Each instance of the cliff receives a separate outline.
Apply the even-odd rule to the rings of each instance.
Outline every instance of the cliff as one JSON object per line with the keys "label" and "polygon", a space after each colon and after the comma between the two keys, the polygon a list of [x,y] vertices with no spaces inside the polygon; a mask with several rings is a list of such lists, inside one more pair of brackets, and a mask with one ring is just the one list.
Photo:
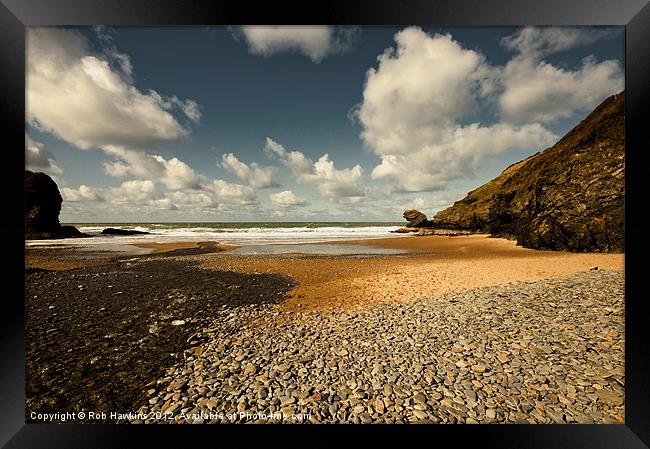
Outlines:
{"label": "cliff", "polygon": [[518,244],[528,248],[589,252],[624,252],[624,156],[625,140],[624,117],[624,91],[607,99],[552,147],[508,167],[499,176],[469,193],[465,198],[435,215],[432,223],[435,228],[458,229],[488,233],[517,240]]}

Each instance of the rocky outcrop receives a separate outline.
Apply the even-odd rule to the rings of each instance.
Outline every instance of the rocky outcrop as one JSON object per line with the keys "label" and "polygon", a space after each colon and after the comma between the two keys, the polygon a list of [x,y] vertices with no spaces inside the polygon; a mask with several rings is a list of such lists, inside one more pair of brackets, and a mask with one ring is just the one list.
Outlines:
{"label": "rocky outcrop", "polygon": [[607,99],[551,148],[510,166],[496,178],[473,191],[449,208],[438,213],[433,220],[433,227],[462,229],[515,239],[521,245],[528,248],[588,252],[624,252],[624,150],[625,146],[624,113],[624,92]]}
{"label": "rocky outcrop", "polygon": [[407,210],[403,213],[403,217],[409,222],[406,226],[412,228],[421,227],[428,224],[428,220],[425,214],[417,210]]}
{"label": "rocky outcrop", "polygon": [[415,235],[420,236],[427,236],[432,235],[443,236],[447,236],[452,237],[462,235],[468,235],[472,232],[465,230],[442,229],[422,228],[418,228]]}
{"label": "rocky outcrop", "polygon": [[151,233],[148,233],[150,232],[127,229],[111,228],[106,228],[100,233],[107,235],[119,235],[123,236],[134,235],[146,235]]}
{"label": "rocky outcrop", "polygon": [[25,224],[26,230],[26,239],[54,239],[70,237],[83,237],[87,236],[73,226],[60,226],[59,215],[63,200],[56,184],[46,173],[25,171],[25,198],[26,204],[25,208],[26,218]]}
{"label": "rocky outcrop", "polygon": [[467,234],[471,233],[469,231],[450,229],[433,229],[433,222],[428,220],[425,214],[417,210],[406,210],[403,214],[404,218],[410,222],[404,227],[390,232],[395,233],[412,233],[418,236],[436,235],[449,236],[454,236]]}

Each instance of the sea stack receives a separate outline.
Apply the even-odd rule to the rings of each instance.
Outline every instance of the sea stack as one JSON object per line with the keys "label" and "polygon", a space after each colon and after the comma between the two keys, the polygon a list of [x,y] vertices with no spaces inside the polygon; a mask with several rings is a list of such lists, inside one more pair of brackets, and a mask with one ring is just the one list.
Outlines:
{"label": "sea stack", "polygon": [[51,177],[44,173],[25,170],[25,215],[26,239],[56,239],[70,237],[85,237],[89,235],[80,232],[75,226],[60,226],[59,216],[63,199],[56,184]]}

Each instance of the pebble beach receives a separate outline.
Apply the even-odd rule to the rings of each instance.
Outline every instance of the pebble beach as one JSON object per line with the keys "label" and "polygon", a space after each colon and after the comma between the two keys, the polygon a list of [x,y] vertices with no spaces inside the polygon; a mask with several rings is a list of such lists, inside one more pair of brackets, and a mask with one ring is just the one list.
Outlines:
{"label": "pebble beach", "polygon": [[[133,413],[112,422],[153,423],[229,423],[234,422],[349,423],[624,423],[624,278],[622,254],[582,254],[533,251],[514,246],[514,242],[474,235],[458,237],[413,237],[345,243],[405,248],[408,254],[364,256],[326,256],[295,254],[238,257],[217,246],[169,248],[138,257],[76,258],[75,253],[28,252],[27,297],[28,336],[28,409],[85,407]],[[83,349],[56,345],[69,339],[75,320],[83,321],[84,316],[102,315],[102,326],[81,326],[89,337]],[[53,303],[54,295],[67,295],[74,283],[78,296],[58,318],[38,319]],[[94,358],[108,385],[103,391],[92,367],[84,378],[80,367]],[[103,333],[116,325],[130,337],[106,342]],[[74,378],[52,368],[66,365],[66,357],[77,361]],[[116,386],[123,389],[120,402],[105,392]],[[131,381],[114,384],[114,370]],[[49,356],[44,355],[45,335],[50,343]],[[116,302],[115,288],[124,293]]]}

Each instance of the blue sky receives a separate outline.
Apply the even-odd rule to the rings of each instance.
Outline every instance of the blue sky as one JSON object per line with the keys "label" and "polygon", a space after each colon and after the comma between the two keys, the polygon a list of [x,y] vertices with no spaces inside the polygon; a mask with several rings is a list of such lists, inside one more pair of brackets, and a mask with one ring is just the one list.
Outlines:
{"label": "blue sky", "polygon": [[431,216],[502,171],[506,166],[550,146],[605,98],[624,89],[622,28],[509,28],[317,27],[32,28],[28,33],[26,147],[26,167],[51,174],[58,183],[64,198],[61,220],[65,222],[166,221],[400,221],[404,208],[415,207]]}

